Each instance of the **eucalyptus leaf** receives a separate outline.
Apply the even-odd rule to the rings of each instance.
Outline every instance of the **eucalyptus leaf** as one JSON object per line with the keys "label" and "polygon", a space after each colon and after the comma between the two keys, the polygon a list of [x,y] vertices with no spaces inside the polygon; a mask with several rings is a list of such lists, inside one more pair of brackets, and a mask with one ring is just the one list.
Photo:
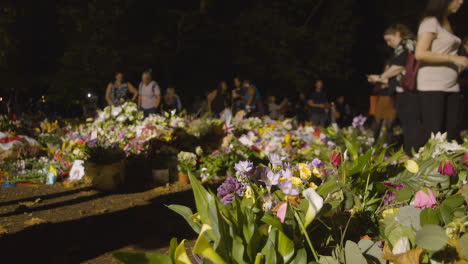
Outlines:
{"label": "eucalyptus leaf", "polygon": [[422,229],[417,232],[415,241],[418,246],[427,250],[432,251],[437,251],[442,249],[448,242],[448,238],[443,228],[437,225],[425,225]]}
{"label": "eucalyptus leaf", "polygon": [[404,188],[399,191],[396,192],[396,201],[400,203],[405,201],[410,200],[414,192],[409,186],[405,186]]}
{"label": "eucalyptus leaf", "polygon": [[461,255],[466,259],[464,260],[468,260],[468,234],[464,234],[459,240],[458,244],[460,248],[461,251]]}
{"label": "eucalyptus leaf", "polygon": [[417,230],[421,229],[420,220],[420,215],[422,210],[414,207],[412,206],[405,206],[401,208],[400,209],[397,216],[397,220],[400,224],[404,226],[404,227],[411,228],[417,231]]}
{"label": "eucalyptus leaf", "polygon": [[464,203],[465,202],[464,197],[463,197],[459,195],[455,195],[447,198],[442,202],[442,205],[449,207],[454,209],[455,208],[462,206]]}
{"label": "eucalyptus leaf", "polygon": [[367,264],[366,260],[362,254],[360,249],[358,245],[357,244],[353,242],[348,240],[346,243],[345,248],[345,257],[346,263],[361,264]]}
{"label": "eucalyptus leaf", "polygon": [[340,264],[340,262],[336,259],[330,256],[320,256],[319,264]]}
{"label": "eucalyptus leaf", "polygon": [[378,246],[377,244],[370,240],[366,239],[361,239],[358,244],[359,248],[360,248],[362,253],[367,260],[370,256],[372,259],[376,260],[381,264],[386,264],[386,262],[382,257],[382,251]]}

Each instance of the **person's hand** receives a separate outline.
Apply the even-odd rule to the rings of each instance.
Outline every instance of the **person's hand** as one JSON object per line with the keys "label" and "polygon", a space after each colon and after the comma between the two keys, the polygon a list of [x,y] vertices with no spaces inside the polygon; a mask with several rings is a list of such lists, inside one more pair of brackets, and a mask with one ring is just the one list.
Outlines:
{"label": "person's hand", "polygon": [[467,68],[468,66],[468,58],[464,56],[452,56],[451,59],[453,63],[462,68]]}
{"label": "person's hand", "polygon": [[380,76],[375,74],[371,74],[373,75],[368,75],[367,78],[368,78],[368,82],[373,83],[379,82],[380,80]]}

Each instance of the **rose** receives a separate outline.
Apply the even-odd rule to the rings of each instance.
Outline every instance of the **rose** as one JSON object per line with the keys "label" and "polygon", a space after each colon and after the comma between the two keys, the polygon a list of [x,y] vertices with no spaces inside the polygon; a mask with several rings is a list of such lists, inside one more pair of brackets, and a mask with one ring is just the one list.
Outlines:
{"label": "rose", "polygon": [[468,153],[466,153],[463,155],[462,162],[465,166],[468,166]]}
{"label": "rose", "polygon": [[450,161],[447,160],[440,164],[440,165],[438,169],[438,172],[443,175],[454,176],[456,175],[456,171],[454,167],[453,166]]}
{"label": "rose", "polygon": [[431,189],[427,189],[423,190],[417,191],[414,202],[414,207],[422,209],[430,208],[435,209],[437,205],[438,204],[435,196],[432,190]]}
{"label": "rose", "polygon": [[342,161],[341,154],[337,152],[333,152],[331,156],[331,161],[334,166],[340,166],[340,165]]}

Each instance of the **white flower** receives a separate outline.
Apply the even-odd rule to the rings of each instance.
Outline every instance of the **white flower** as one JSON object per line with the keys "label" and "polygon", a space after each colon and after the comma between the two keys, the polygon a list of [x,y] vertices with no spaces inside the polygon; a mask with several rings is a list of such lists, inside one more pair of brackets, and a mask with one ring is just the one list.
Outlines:
{"label": "white flower", "polygon": [[118,115],[122,112],[122,108],[120,107],[112,107],[112,110],[111,111],[112,117],[116,117]]}
{"label": "white flower", "polygon": [[303,192],[305,199],[309,202],[309,206],[306,213],[304,225],[306,227],[312,222],[316,215],[321,209],[323,206],[323,198],[318,194],[316,192],[313,188],[309,188]]}
{"label": "white flower", "polygon": [[401,237],[395,245],[392,251],[392,252],[394,255],[403,254],[409,251],[410,247],[409,243],[409,239],[406,237]]}

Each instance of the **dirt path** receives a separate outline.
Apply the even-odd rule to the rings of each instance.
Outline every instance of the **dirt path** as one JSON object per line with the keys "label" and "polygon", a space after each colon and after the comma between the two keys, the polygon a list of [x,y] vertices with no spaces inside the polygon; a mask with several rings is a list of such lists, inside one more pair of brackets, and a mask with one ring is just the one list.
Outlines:
{"label": "dirt path", "polygon": [[68,189],[60,186],[16,187],[0,189],[0,263],[117,263],[108,253],[117,250],[155,252],[165,252],[171,237],[194,239],[195,235],[183,218],[169,210],[165,205],[174,204],[180,204],[194,208],[193,195],[189,185],[182,185],[176,184],[169,187],[161,187],[137,193],[107,194],[96,191],[88,187]]}

